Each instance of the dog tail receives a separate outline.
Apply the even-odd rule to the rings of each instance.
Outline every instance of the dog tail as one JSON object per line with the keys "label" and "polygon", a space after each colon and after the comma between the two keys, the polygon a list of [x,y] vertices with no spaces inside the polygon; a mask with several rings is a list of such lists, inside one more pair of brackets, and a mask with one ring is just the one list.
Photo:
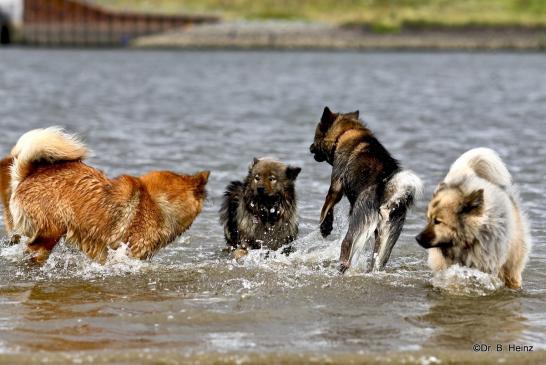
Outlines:
{"label": "dog tail", "polygon": [[453,164],[444,182],[449,184],[451,179],[455,179],[465,175],[465,171],[469,168],[479,177],[486,180],[495,185],[496,185],[505,190],[511,190],[512,184],[512,177],[505,164],[496,152],[491,149],[482,147],[469,150],[459,157]]}
{"label": "dog tail", "polygon": [[400,235],[405,221],[406,214],[423,195],[423,184],[420,178],[413,172],[409,170],[402,170],[394,175],[386,185],[383,200],[379,209],[380,213],[380,220],[377,228],[375,245],[368,269],[376,271],[383,270],[389,260],[392,250]]}
{"label": "dog tail", "polygon": [[11,170],[11,181],[13,193],[21,181],[32,172],[34,162],[42,161],[52,163],[63,161],[72,161],[83,160],[88,156],[89,152],[87,148],[76,136],[65,133],[61,127],[51,127],[47,128],[31,130],[20,137],[14,148],[12,149],[11,154],[14,160]]}
{"label": "dog tail", "polygon": [[415,202],[421,199],[423,195],[423,182],[412,170],[403,170],[392,176],[392,177],[386,185],[384,202],[388,204],[402,204],[408,209],[412,208]]}

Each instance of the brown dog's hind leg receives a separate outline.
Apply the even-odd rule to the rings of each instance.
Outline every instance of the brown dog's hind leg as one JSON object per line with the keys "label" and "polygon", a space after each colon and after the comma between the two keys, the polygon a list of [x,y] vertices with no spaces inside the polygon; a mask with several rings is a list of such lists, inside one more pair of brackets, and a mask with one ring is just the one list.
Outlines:
{"label": "brown dog's hind leg", "polygon": [[21,239],[21,236],[17,234],[14,234],[9,237],[9,238],[8,244],[11,246],[19,244]]}
{"label": "brown dog's hind leg", "polygon": [[25,252],[31,254],[30,261],[33,263],[41,265],[47,260],[52,250],[61,238],[59,237],[37,237],[27,244]]}

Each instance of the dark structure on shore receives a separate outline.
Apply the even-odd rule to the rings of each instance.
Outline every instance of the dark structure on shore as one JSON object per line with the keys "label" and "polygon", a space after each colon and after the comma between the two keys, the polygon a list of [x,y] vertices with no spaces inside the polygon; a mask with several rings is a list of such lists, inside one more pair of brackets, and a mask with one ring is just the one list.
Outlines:
{"label": "dark structure on shore", "polygon": [[111,10],[83,0],[21,0],[23,4],[23,11],[22,24],[16,27],[11,26],[9,19],[3,21],[0,13],[0,24],[2,28],[2,43],[9,43],[14,40],[21,44],[52,46],[122,46],[128,44],[131,39],[139,36],[163,32],[173,29],[189,27],[195,24],[209,23],[219,21],[219,17],[204,15],[165,15]]}
{"label": "dark structure on shore", "polygon": [[0,13],[0,44],[2,45],[11,43],[12,32],[12,28],[10,20],[8,16],[1,12]]}

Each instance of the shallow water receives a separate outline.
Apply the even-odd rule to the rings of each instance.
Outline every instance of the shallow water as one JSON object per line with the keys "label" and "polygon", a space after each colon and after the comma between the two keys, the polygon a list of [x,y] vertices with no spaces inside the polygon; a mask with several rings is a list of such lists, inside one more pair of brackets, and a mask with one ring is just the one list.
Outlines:
{"label": "shallow water", "polygon": [[[135,262],[116,251],[105,267],[93,263],[65,244],[60,244],[43,268],[29,267],[22,260],[22,246],[2,247],[0,255],[0,362],[13,363],[249,363],[406,363],[430,364],[464,361],[476,363],[544,363],[546,345],[546,241],[543,168],[546,164],[546,56],[541,54],[236,52],[64,51],[1,49],[0,54],[0,153],[7,153],[21,133],[32,128],[59,124],[80,133],[96,154],[88,162],[114,176],[121,173],[140,174],[152,169],[168,169],[185,172],[212,169],[207,206],[187,233],[148,262]],[[513,173],[532,224],[534,249],[524,275],[523,291],[491,288],[491,279],[455,271],[470,284],[462,290],[436,284],[425,263],[427,254],[412,239],[424,223],[425,200],[411,214],[385,273],[364,274],[363,262],[342,278],[335,270],[340,240],[346,228],[347,202],[337,208],[333,236],[322,240],[317,228],[319,211],[328,187],[330,168],[314,161],[307,150],[324,104],[342,112],[357,109],[393,154],[425,180],[427,200],[453,160],[470,147],[487,146],[498,150]],[[221,252],[224,242],[217,214],[223,189],[230,180],[242,178],[253,156],[272,155],[304,168],[296,183],[301,221],[297,252],[289,257],[255,251],[242,262],[235,262]],[[534,346],[534,353],[507,352],[509,344]],[[492,345],[492,350],[478,354],[473,352],[473,344]],[[497,344],[503,345],[503,352],[495,351]]]}

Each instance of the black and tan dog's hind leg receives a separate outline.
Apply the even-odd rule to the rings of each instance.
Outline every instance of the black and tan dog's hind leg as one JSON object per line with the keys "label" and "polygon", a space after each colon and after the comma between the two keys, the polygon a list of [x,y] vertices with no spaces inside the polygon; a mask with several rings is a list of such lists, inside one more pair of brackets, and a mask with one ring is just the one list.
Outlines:
{"label": "black and tan dog's hind leg", "polygon": [[402,231],[405,221],[407,212],[413,207],[415,201],[421,198],[423,187],[421,180],[412,172],[408,170],[403,170],[392,177],[385,189],[384,200],[379,209],[380,219],[375,236],[375,244],[368,268],[368,271],[376,271],[383,270],[390,257],[392,251]]}
{"label": "black and tan dog's hind leg", "polygon": [[341,273],[344,273],[358,257],[363,250],[367,245],[371,245],[374,235],[380,221],[378,200],[375,185],[362,191],[352,209],[349,219],[349,225],[347,233],[342,242],[340,256],[340,265],[339,269]]}
{"label": "black and tan dog's hind leg", "polygon": [[380,218],[379,223],[375,232],[375,244],[373,250],[367,272],[383,270],[389,259],[392,251],[402,231],[407,211],[407,208],[404,204],[386,204],[380,208]]}

